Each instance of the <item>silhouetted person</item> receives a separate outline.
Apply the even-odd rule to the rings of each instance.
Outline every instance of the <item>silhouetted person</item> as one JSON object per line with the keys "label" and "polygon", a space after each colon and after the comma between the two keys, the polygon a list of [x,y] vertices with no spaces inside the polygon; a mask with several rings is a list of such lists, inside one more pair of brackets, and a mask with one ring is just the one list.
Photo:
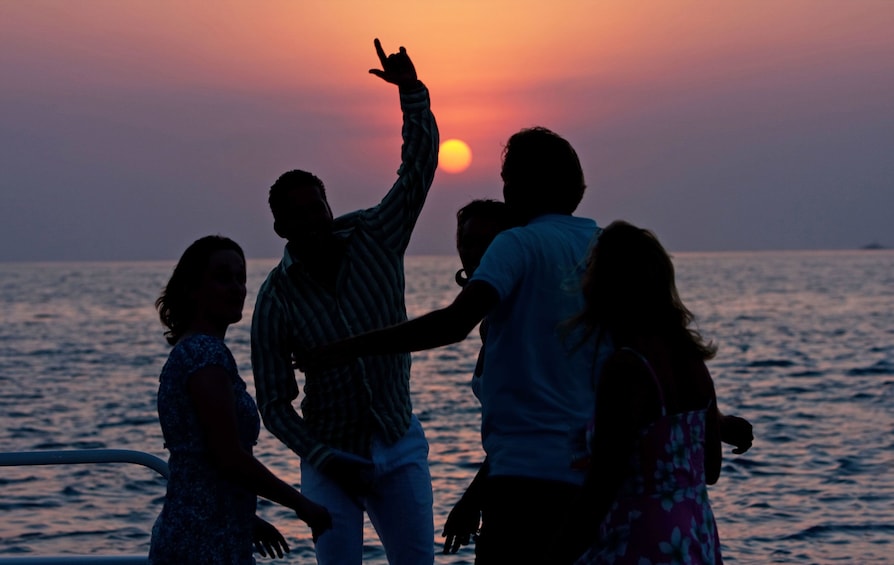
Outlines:
{"label": "silhouetted person", "polygon": [[652,232],[618,221],[603,230],[590,256],[583,285],[586,306],[575,319],[593,337],[607,332],[616,348],[599,375],[594,431],[591,444],[592,458],[580,510],[571,526],[574,531],[558,549],[567,553],[561,562],[570,562],[590,545],[577,564],[631,564],[664,562],[706,564],[721,563],[720,542],[706,487],[719,479],[721,460],[720,423],[713,382],[704,361],[713,357],[717,349],[690,326],[693,316],[678,297],[671,259]]}
{"label": "silhouetted person", "polygon": [[412,565],[434,562],[432,492],[427,443],[421,425],[412,412],[409,387],[410,357],[407,353],[366,357],[332,369],[304,371],[305,383],[300,416],[291,403],[300,395],[291,359],[313,348],[360,332],[406,321],[403,256],[437,167],[438,133],[428,95],[404,49],[387,57],[377,39],[375,45],[382,67],[369,72],[398,87],[403,118],[401,162],[398,179],[377,206],[333,218],[322,181],[309,172],[294,170],[283,174],[270,189],[269,198],[276,233],[287,240],[284,256],[260,288],[252,326],[252,361],[260,410],[266,427],[301,458],[302,490],[331,510],[334,528],[318,539],[316,549],[318,563],[340,565],[362,562],[364,510],[377,530],[390,563]]}
{"label": "silhouetted person", "polygon": [[152,564],[211,563],[253,564],[252,543],[262,555],[281,556],[290,549],[275,527],[255,516],[258,495],[288,507],[312,527],[314,538],[332,525],[326,510],[275,476],[251,454],[261,428],[256,405],[248,392],[224,339],[228,326],[241,320],[246,290],[246,271],[243,251],[234,241],[217,235],[198,239],[184,252],[156,305],[172,349],[159,377],[158,414],[169,458],[170,473],[164,505],[152,531],[149,559]]}
{"label": "silhouetted person", "polygon": [[[500,201],[480,199],[472,201],[457,211],[457,225],[456,244],[462,267],[456,274],[456,281],[461,287],[465,286],[479,264],[486,250],[496,235],[512,226],[512,219],[506,204]],[[480,526],[484,479],[487,475],[488,466],[485,460],[475,477],[460,499],[449,512],[442,535],[445,539],[443,549],[444,553],[455,553],[477,536]],[[478,399],[485,356],[483,344],[487,333],[487,317],[480,323],[479,328],[482,344],[470,384],[474,394]]]}
{"label": "silhouetted person", "polygon": [[471,278],[451,305],[403,324],[335,344],[299,360],[308,366],[337,363],[356,355],[427,349],[461,341],[487,315],[488,327],[480,395],[482,406],[482,440],[488,464],[483,490],[481,531],[476,544],[476,564],[549,563],[552,549],[539,541],[552,539],[573,502],[581,493],[586,469],[576,460],[594,403],[592,376],[593,348],[574,348],[571,340],[564,340],[559,327],[584,306],[579,283],[582,261],[597,227],[595,221],[572,216],[586,189],[577,153],[565,139],[544,128],[531,128],[511,136],[504,151],[502,170],[504,200],[516,220],[524,225],[504,231],[494,238]]}

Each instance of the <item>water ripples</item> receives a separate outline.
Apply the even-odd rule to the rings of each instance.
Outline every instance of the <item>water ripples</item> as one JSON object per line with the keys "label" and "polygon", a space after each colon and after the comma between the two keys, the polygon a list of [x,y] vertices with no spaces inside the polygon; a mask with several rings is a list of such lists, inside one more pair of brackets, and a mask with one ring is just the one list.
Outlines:
{"label": "water ripples", "polygon": [[[721,480],[709,489],[727,563],[784,563],[887,562],[894,553],[894,477],[894,284],[894,252],[788,252],[784,253],[680,254],[675,259],[681,296],[696,316],[700,330],[719,345],[718,357],[710,362],[722,411],[747,417],[755,425],[755,447],[740,457],[725,451]],[[4,323],[0,328],[0,413],[4,414],[0,451],[73,448],[134,448],[166,459],[154,405],[158,372],[167,354],[152,303],[173,266],[169,263],[0,265],[0,302]],[[0,468],[0,554],[141,553],[148,549],[149,531],[163,501],[164,481],[150,470],[129,464]],[[479,437],[480,408],[467,387],[480,343],[475,333],[460,344],[414,355],[413,402],[431,444],[430,460],[434,484],[436,532],[484,459]],[[411,317],[448,304],[456,294],[454,258],[410,257],[407,261],[407,304]],[[253,394],[248,347],[252,296],[273,262],[250,261],[246,319],[231,329],[227,339]],[[279,526],[294,549],[286,562],[312,562],[310,532],[286,510],[261,500],[259,512]],[[256,454],[282,477],[300,484],[297,458],[263,429]],[[386,563],[371,527],[367,527],[366,563]],[[438,563],[473,563],[473,553],[467,548],[455,556],[437,556]]]}

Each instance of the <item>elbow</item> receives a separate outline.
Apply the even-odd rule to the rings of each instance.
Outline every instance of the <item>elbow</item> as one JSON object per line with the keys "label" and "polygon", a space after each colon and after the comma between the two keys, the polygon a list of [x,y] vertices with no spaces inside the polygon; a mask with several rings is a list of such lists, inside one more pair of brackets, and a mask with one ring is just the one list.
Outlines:
{"label": "elbow", "polygon": [[464,324],[455,324],[445,328],[445,339],[448,344],[457,343],[464,340],[471,332],[474,326],[468,327]]}
{"label": "elbow", "polygon": [[476,316],[464,311],[454,303],[443,311],[443,315],[438,322],[441,327],[441,335],[445,344],[457,343],[464,340],[481,320],[481,317]]}

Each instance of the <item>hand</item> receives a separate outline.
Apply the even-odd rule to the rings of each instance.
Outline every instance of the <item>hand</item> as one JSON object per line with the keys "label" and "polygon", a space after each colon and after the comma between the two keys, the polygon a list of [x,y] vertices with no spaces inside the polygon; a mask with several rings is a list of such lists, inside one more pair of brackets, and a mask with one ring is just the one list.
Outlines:
{"label": "hand", "polygon": [[417,77],[416,71],[412,62],[408,56],[404,47],[399,47],[399,52],[386,56],[378,37],[374,41],[375,48],[383,69],[370,69],[369,72],[381,78],[387,82],[398,85],[399,88],[404,89],[413,88],[419,84]]}
{"label": "hand", "polygon": [[270,558],[277,557],[282,558],[284,553],[289,553],[290,551],[285,539],[277,529],[271,524],[256,516],[255,515],[253,523],[253,541],[255,549],[261,556]]}
{"label": "hand", "polygon": [[337,483],[342,490],[346,493],[359,508],[364,508],[361,498],[368,494],[372,489],[374,467],[372,461],[358,456],[344,453],[334,452],[331,457],[327,459],[320,471]]}
{"label": "hand", "polygon": [[309,499],[305,498],[303,505],[295,510],[297,516],[311,527],[313,543],[316,543],[319,537],[326,531],[333,527],[331,515],[326,508],[314,502]]}
{"label": "hand", "polygon": [[442,534],[445,539],[443,550],[443,554],[456,554],[461,547],[469,544],[479,531],[481,512],[478,504],[464,496],[456,504],[448,515]]}
{"label": "hand", "polygon": [[740,417],[729,415],[723,415],[720,419],[720,434],[722,442],[735,446],[733,450],[733,454],[741,454],[746,452],[752,445],[754,437],[752,425],[746,420]]}

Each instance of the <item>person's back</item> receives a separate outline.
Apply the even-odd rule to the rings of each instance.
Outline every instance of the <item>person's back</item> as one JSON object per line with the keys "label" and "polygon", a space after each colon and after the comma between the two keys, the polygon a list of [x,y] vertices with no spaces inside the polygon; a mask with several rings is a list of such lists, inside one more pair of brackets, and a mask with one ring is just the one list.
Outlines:
{"label": "person's back", "polygon": [[[583,284],[585,307],[574,320],[590,333],[608,332],[616,349],[605,365],[598,380],[591,464],[577,524],[590,546],[576,562],[580,564],[631,564],[666,560],[675,555],[687,563],[721,563],[720,545],[715,521],[708,500],[707,485],[717,481],[720,467],[719,419],[713,383],[703,361],[714,355],[715,348],[688,326],[693,318],[676,293],[672,261],[652,233],[623,222],[614,222],[602,232],[590,256]],[[574,540],[562,548],[569,554],[561,563],[583,550]]]}
{"label": "person's back", "polygon": [[578,347],[578,340],[562,334],[562,324],[583,307],[579,284],[581,263],[596,228],[592,220],[559,214],[547,214],[533,219],[525,226],[509,230],[499,235],[490,246],[473,278],[491,284],[500,296],[500,302],[488,317],[489,328],[485,351],[484,379],[481,386],[483,444],[491,465],[490,476],[508,475],[533,477],[581,484],[584,473],[572,467],[581,443],[583,426],[591,415],[594,400],[590,371],[593,347]]}
{"label": "person's back", "polygon": [[[611,502],[593,533],[597,541],[575,562],[579,565],[610,564],[637,564],[649,559],[660,562],[674,553],[689,564],[722,564],[718,531],[708,499],[707,483],[716,481],[715,463],[710,456],[712,444],[710,418],[716,419],[715,400],[699,390],[702,377],[710,378],[706,372],[700,376],[699,359],[675,359],[666,343],[632,347],[622,346],[609,362],[600,380],[604,383],[597,396],[597,430],[613,429],[606,433],[618,433],[628,444],[627,449],[610,449],[598,437],[595,442],[594,460],[598,466],[617,468],[621,477]],[[640,422],[632,429],[625,426],[620,411],[638,415]],[[614,393],[623,387],[615,385],[621,379],[631,381],[625,393]],[[602,479],[596,487],[612,491],[611,482]]]}
{"label": "person's back", "polygon": [[261,554],[280,555],[289,547],[277,529],[255,515],[258,494],[294,510],[299,518],[309,522],[314,538],[331,527],[331,514],[271,473],[251,452],[259,434],[260,424],[257,407],[237,369],[237,364],[224,341],[228,327],[241,319],[246,291],[245,257],[240,245],[223,236],[206,236],[188,246],[155,304],[168,342],[173,347],[160,373],[157,400],[158,416],[169,457],[168,464],[170,472],[162,511],[153,525],[148,558],[155,565],[189,562],[246,564],[254,562],[251,549],[255,546]]}
{"label": "person's back", "polygon": [[497,235],[486,252],[468,287],[470,294],[490,295],[494,305],[488,313],[489,326],[481,391],[482,411],[482,439],[488,462],[482,509],[482,526],[476,547],[476,564],[549,562],[552,548],[539,544],[518,544],[518,540],[553,536],[560,521],[550,517],[563,516],[579,496],[585,473],[580,461],[586,424],[591,416],[595,397],[591,379],[592,347],[580,347],[580,340],[564,332],[563,325],[582,305],[579,282],[586,251],[597,229],[595,221],[571,216],[585,193],[583,173],[577,154],[567,141],[548,129],[537,127],[520,131],[510,137],[504,150],[502,171],[504,201],[522,226]]}
{"label": "person's back", "polygon": [[252,518],[255,513],[257,497],[255,493],[230,480],[209,455],[210,449],[189,394],[188,379],[195,371],[209,364],[217,364],[225,369],[230,380],[239,435],[238,439],[243,449],[250,454],[259,432],[260,423],[255,402],[247,392],[245,382],[239,377],[235,361],[221,339],[201,334],[187,336],[175,345],[159,377],[158,412],[166,447],[170,453],[168,463],[170,471],[164,507],[152,531],[151,559],[157,563],[174,563],[187,550],[203,558],[220,555],[232,556],[235,562],[251,561]]}
{"label": "person's back", "polygon": [[[589,370],[581,368],[585,352],[571,353],[576,344],[573,336],[564,341],[563,323],[579,304],[578,270],[597,224],[571,216],[584,194],[583,172],[577,154],[567,141],[545,128],[531,128],[512,135],[504,151],[502,175],[504,200],[514,220],[526,227],[505,231],[494,239],[473,276],[451,304],[409,321],[321,347],[297,362],[307,367],[336,365],[356,356],[428,349],[458,342],[486,317],[490,323],[486,343],[481,399],[485,409],[485,447],[489,462],[492,452],[498,460],[482,482],[482,525],[476,543],[476,563],[549,563],[553,548],[540,543],[522,543],[518,540],[551,540],[561,526],[561,519],[581,493],[582,472],[575,469],[571,446],[575,435],[582,436],[594,399]],[[491,436],[489,429],[508,430]]]}

